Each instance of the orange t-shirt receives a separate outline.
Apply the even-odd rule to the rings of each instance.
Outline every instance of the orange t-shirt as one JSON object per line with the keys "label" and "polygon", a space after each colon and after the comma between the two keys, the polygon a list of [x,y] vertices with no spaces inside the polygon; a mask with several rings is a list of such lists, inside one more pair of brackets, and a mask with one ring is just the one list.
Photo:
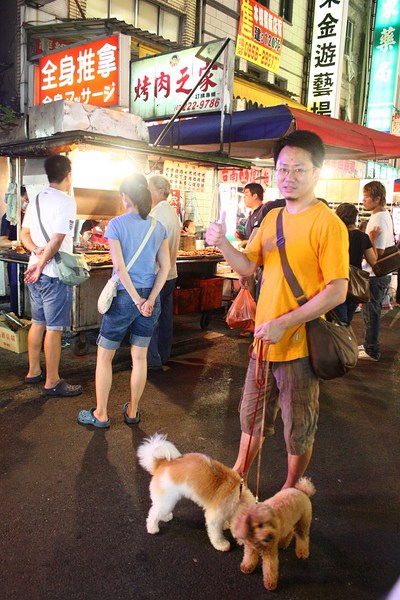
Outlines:
{"label": "orange t-shirt", "polygon": [[[319,202],[299,214],[292,214],[283,209],[283,231],[288,262],[307,298],[310,299],[323,290],[328,283],[336,279],[348,279],[349,271],[348,231],[344,224],[328,206]],[[280,209],[273,209],[265,217],[255,237],[244,251],[248,258],[259,266],[263,265],[264,269],[261,290],[257,305],[256,318],[256,325],[270,321],[299,307],[284,276],[279,253],[276,243],[276,219]],[[270,361],[287,361],[308,356],[305,327],[304,323],[287,330],[279,342],[270,346]],[[257,352],[260,342],[255,339],[255,349]]]}

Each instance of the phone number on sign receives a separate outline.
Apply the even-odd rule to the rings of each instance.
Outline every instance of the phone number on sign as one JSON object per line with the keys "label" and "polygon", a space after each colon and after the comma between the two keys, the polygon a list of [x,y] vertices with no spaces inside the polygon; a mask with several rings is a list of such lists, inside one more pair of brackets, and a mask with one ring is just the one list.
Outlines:
{"label": "phone number on sign", "polygon": [[[199,101],[195,100],[196,101],[190,101],[185,105],[183,106],[182,111],[198,110],[207,109],[218,108],[220,104],[220,98],[213,98],[209,99],[204,99]],[[180,105],[176,105],[175,110],[182,107]]]}
{"label": "phone number on sign", "polygon": [[254,62],[259,65],[274,71],[279,68],[279,57],[249,40],[245,40],[241,38],[238,43],[237,54],[240,57]]}

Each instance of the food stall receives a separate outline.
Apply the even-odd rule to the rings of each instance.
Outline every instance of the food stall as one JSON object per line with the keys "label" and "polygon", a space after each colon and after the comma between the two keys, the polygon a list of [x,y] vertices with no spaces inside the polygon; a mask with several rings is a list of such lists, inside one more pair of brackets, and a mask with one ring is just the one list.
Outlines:
{"label": "food stall", "polygon": [[[57,132],[51,135],[28,140],[7,142],[0,147],[0,155],[9,157],[11,179],[26,186],[31,201],[41,189],[47,185],[43,167],[45,157],[53,153],[66,153],[72,161],[74,194],[77,206],[77,224],[75,232],[74,252],[83,252],[91,268],[89,280],[73,290],[72,331],[75,335],[72,341],[72,350],[78,354],[84,354],[87,350],[86,332],[99,327],[101,317],[97,311],[97,297],[110,276],[112,268],[108,248],[92,248],[83,246],[79,236],[80,225],[86,219],[110,219],[123,211],[119,191],[119,183],[125,175],[138,170],[148,175],[159,173],[169,175],[165,165],[183,170],[183,165],[189,165],[193,173],[198,168],[210,183],[210,188],[204,189],[203,221],[210,212],[210,191],[217,184],[219,168],[236,168],[249,165],[243,162],[223,156],[151,147],[146,142],[95,132],[73,130]],[[223,258],[214,247],[179,252],[178,261],[178,274],[198,279],[196,285],[201,286],[200,281],[210,279],[215,274],[217,262]],[[0,251],[0,261],[17,263],[20,268],[21,316],[30,316],[29,296],[26,292],[23,277],[29,256],[22,246]],[[203,313],[209,309],[203,305],[199,303],[198,310]],[[201,325],[205,326],[208,319],[206,313],[202,316]],[[208,207],[204,204],[208,195]]]}

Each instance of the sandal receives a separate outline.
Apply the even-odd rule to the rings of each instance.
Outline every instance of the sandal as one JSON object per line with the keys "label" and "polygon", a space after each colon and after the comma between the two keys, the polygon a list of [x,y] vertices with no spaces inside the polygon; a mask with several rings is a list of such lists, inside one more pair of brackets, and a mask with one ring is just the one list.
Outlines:
{"label": "sandal", "polygon": [[127,410],[130,402],[126,402],[123,407],[123,412],[125,423],[130,424],[128,425],[137,424],[140,422],[140,409],[138,408],[137,410],[136,417],[132,418],[127,415]]}
{"label": "sandal", "polygon": [[46,380],[46,375],[43,370],[42,370],[39,375],[32,377],[25,376],[24,380],[25,384],[36,384]]}
{"label": "sandal", "polygon": [[45,395],[49,396],[53,396],[70,397],[80,395],[82,392],[82,385],[72,385],[68,383],[63,379],[61,379],[56,386],[52,388],[48,388],[44,387],[44,391]]}
{"label": "sandal", "polygon": [[106,421],[99,421],[94,415],[93,413],[97,407],[93,407],[88,410],[81,410],[78,415],[77,420],[78,423],[84,425],[92,425],[98,428],[106,428],[110,427],[110,418]]}

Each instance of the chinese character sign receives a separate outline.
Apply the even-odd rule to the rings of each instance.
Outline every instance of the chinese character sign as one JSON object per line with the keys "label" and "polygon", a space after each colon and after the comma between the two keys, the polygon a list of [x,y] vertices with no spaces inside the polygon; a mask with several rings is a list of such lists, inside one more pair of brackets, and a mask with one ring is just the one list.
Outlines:
{"label": "chinese character sign", "polygon": [[[131,63],[130,104],[130,112],[140,116],[145,119],[161,118],[173,115],[184,103],[222,45],[221,41],[176,52],[143,59]],[[219,111],[225,106],[230,106],[233,86],[233,61],[234,55],[232,41],[226,50],[203,79],[191,98],[183,107],[183,114],[195,114]],[[227,65],[225,80],[223,64],[224,59]]]}
{"label": "chinese character sign", "polygon": [[283,19],[277,15],[253,0],[241,0],[240,5],[240,15],[238,33],[236,47],[236,55],[275,73],[279,71],[279,66],[283,40]]}
{"label": "chinese character sign", "polygon": [[[39,72],[38,91],[35,104],[47,103],[62,99],[98,106],[111,106],[124,105],[120,75],[121,69],[125,69],[125,79],[127,78],[129,59],[125,60],[127,39],[129,49],[129,40],[128,36],[116,35],[97,40],[84,45],[70,47],[62,51],[44,56],[39,61]],[[125,97],[125,107],[128,101]]]}
{"label": "chinese character sign", "polygon": [[242,187],[250,183],[256,182],[261,183],[264,187],[268,187],[270,185],[272,172],[272,168],[260,168],[254,167],[250,169],[223,169],[218,171],[218,183],[230,183]]}
{"label": "chinese character sign", "polygon": [[398,64],[400,32],[400,0],[379,0],[377,8],[370,78],[367,114],[367,126],[380,131],[391,132],[393,107],[395,100],[395,92],[398,69]]}
{"label": "chinese character sign", "polygon": [[314,113],[339,118],[339,108],[345,36],[349,0],[318,0],[315,4],[312,47],[311,54],[307,109]]}

